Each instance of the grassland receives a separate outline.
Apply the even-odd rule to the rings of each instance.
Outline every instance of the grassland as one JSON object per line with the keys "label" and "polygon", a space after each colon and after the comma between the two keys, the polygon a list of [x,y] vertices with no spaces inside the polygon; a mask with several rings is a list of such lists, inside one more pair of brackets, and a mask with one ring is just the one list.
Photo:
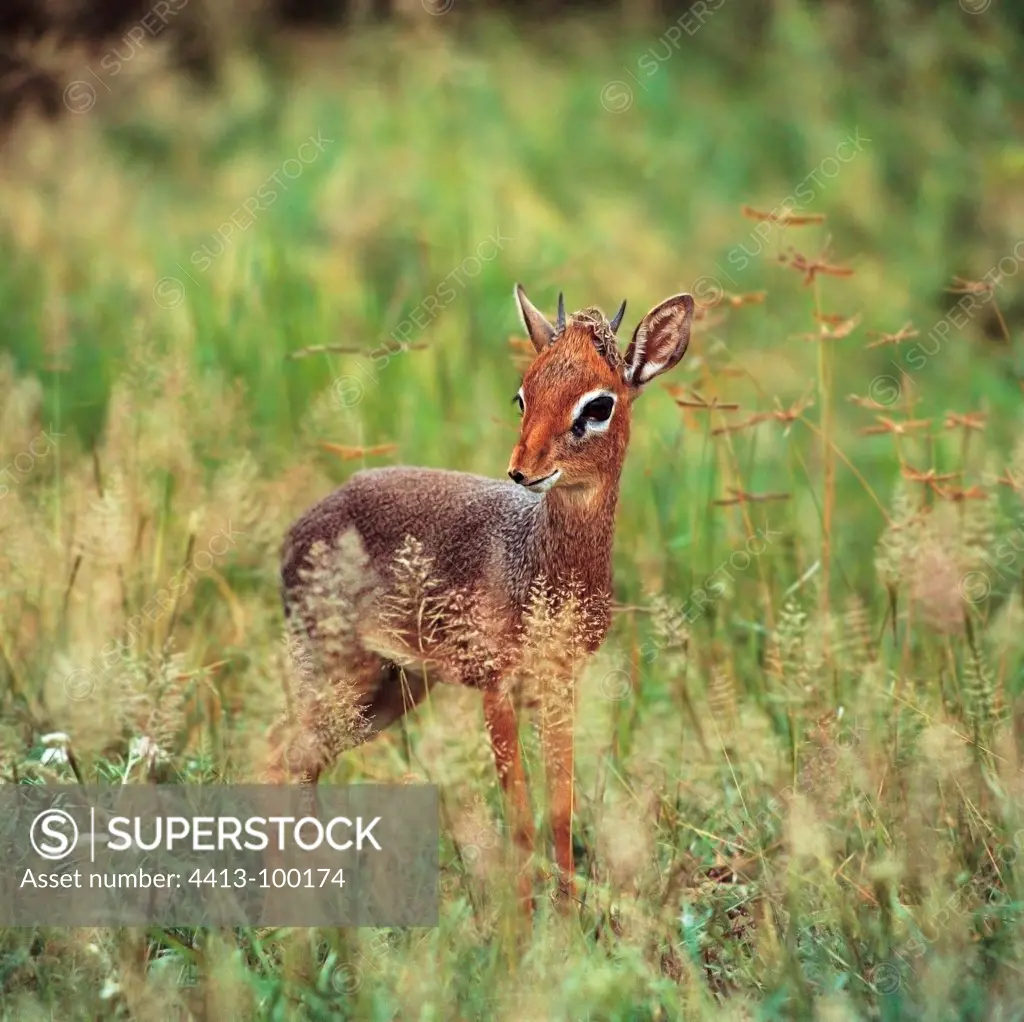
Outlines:
{"label": "grassland", "polygon": [[[1022,155],[1011,73],[1020,50],[998,32],[962,33],[957,5],[922,27],[885,15],[900,48],[863,60],[835,18],[780,4],[768,50],[737,52],[740,13],[723,7],[684,46],[583,22],[529,42],[486,21],[458,40],[431,23],[336,41],[291,40],[275,63],[227,50],[219,92],[203,93],[166,69],[155,47],[128,60],[91,107],[55,125],[23,123],[4,146],[0,284],[0,755],[5,781],[252,780],[265,760],[266,730],[283,708],[289,675],[278,598],[277,547],[292,518],[363,464],[416,463],[501,475],[516,435],[515,280],[543,307],[629,304],[627,326],[664,295],[690,288],[706,305],[687,360],[638,404],[617,525],[615,629],[585,677],[577,740],[581,872],[589,879],[586,907],[568,920],[543,908],[525,945],[514,933],[497,792],[477,698],[439,689],[408,727],[345,756],[328,781],[428,779],[445,792],[441,923],[438,929],[388,932],[16,930],[0,933],[0,1010],[6,1019],[344,1019],[1011,1018],[1022,999],[1020,698],[1024,683],[1024,455],[1021,408]],[[776,210],[787,196],[825,222],[787,227],[742,216],[741,206]],[[912,321],[919,336],[868,347]],[[821,257],[853,274],[799,269]],[[69,737],[57,756],[41,740],[53,731]]]}

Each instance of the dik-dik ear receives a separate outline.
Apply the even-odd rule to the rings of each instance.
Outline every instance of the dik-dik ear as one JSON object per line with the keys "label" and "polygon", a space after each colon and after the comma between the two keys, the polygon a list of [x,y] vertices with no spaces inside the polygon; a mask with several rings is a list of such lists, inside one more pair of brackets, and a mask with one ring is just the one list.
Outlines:
{"label": "dik-dik ear", "polygon": [[625,356],[626,367],[625,376],[626,382],[638,389],[656,376],[673,368],[682,358],[688,347],[694,310],[694,300],[690,294],[678,294],[667,299],[652,309],[641,321],[636,328]]}
{"label": "dik-dik ear", "polygon": [[[556,329],[536,307],[528,299],[521,284],[517,283],[515,287],[515,295],[520,317],[534,347],[538,354],[551,344],[557,333]],[[562,310],[562,300],[560,295],[560,313],[564,317]]]}

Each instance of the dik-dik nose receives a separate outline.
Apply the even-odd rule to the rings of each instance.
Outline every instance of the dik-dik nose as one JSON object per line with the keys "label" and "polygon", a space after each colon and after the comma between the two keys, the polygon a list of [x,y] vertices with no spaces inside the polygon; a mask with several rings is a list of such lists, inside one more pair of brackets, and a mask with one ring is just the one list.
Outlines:
{"label": "dik-dik nose", "polygon": [[524,474],[517,469],[515,469],[508,472],[509,477],[517,484],[521,484],[526,478]]}

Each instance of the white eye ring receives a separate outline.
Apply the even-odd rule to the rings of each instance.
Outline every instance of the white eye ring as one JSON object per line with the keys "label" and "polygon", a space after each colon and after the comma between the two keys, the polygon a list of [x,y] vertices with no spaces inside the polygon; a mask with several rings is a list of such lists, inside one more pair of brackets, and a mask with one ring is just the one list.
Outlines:
{"label": "white eye ring", "polygon": [[613,418],[617,402],[615,394],[603,389],[599,389],[585,393],[575,404],[572,416],[573,432],[579,420],[580,415],[587,404],[600,397],[609,397],[612,401],[612,409],[607,419],[603,421],[589,420],[584,420],[585,435],[592,433],[598,433],[607,431]]}
{"label": "white eye ring", "polygon": [[517,400],[520,406],[521,413],[525,415],[525,402],[522,389],[521,387],[515,396],[513,400]]}

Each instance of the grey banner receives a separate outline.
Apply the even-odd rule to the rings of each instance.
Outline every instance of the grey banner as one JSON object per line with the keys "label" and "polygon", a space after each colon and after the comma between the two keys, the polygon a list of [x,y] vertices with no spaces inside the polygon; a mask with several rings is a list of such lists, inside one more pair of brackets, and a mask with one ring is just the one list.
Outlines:
{"label": "grey banner", "polygon": [[437,926],[438,917],[438,826],[436,787],[424,785],[320,786],[314,791],[296,786],[66,786],[0,785],[0,926],[54,925],[59,926]]}

